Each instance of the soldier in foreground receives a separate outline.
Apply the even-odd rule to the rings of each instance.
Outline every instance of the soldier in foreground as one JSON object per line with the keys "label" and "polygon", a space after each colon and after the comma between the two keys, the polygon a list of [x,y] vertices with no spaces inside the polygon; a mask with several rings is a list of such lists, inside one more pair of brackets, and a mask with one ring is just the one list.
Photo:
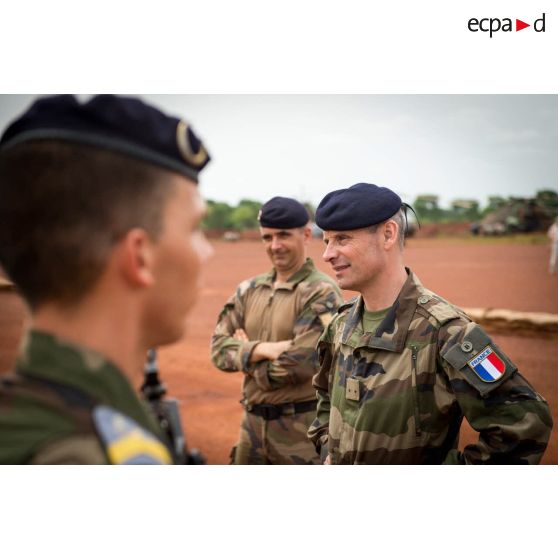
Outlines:
{"label": "soldier in foreground", "polygon": [[135,99],[104,95],[80,104],[72,95],[40,99],[5,130],[0,143],[0,262],[31,308],[32,322],[21,348],[15,371],[0,382],[0,463],[71,464],[172,463],[172,457],[161,429],[133,389],[141,379],[147,349],[178,340],[184,333],[186,315],[195,302],[200,265],[210,254],[210,247],[198,226],[206,208],[197,190],[198,174],[210,160],[206,150],[187,124]]}
{"label": "soldier in foreground", "polygon": [[[319,370],[314,379],[318,395],[317,416],[308,433],[327,464],[519,464],[539,463],[550,438],[552,420],[548,404],[521,375],[516,367],[479,325],[471,321],[461,310],[425,288],[403,262],[404,229],[406,214],[400,198],[389,189],[363,183],[329,193],[320,203],[316,217],[317,224],[324,230],[325,251],[323,257],[333,268],[340,288],[358,291],[360,295],[342,306],[319,340]],[[479,434],[479,441],[458,452],[458,436],[463,416]]]}
{"label": "soldier in foreground", "polygon": [[244,415],[241,426],[240,439],[230,455],[232,464],[319,464],[319,456],[307,437],[307,431],[315,415],[316,403],[315,391],[311,382],[316,370],[315,346],[321,333],[342,301],[339,291],[333,280],[316,269],[311,259],[306,258],[306,247],[311,236],[308,214],[303,205],[291,198],[275,197],[262,206],[259,217],[261,237],[273,267],[271,271],[242,282],[221,311],[211,344],[211,354],[214,364],[225,372],[244,372],[243,395]]}

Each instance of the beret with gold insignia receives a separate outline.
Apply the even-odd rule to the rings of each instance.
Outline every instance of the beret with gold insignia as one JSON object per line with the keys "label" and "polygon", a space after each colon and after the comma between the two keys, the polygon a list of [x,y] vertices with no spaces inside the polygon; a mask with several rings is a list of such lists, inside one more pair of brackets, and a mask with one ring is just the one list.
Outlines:
{"label": "beret with gold insignia", "polygon": [[74,95],[59,95],[39,99],[22,115],[8,126],[0,140],[0,150],[6,150],[23,142],[34,140],[56,140],[89,145],[123,154],[181,174],[197,182],[199,173],[209,162],[210,158],[205,148],[188,123],[175,117],[169,116],[139,99],[113,95],[98,95],[81,104]]}

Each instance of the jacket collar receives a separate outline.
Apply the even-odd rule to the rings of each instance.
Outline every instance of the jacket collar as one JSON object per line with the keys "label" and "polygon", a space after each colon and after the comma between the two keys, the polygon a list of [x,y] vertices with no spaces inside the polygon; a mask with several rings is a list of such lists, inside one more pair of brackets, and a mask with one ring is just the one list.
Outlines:
{"label": "jacket collar", "polygon": [[409,327],[417,305],[417,300],[420,295],[421,282],[412,272],[409,268],[405,268],[408,276],[396,300],[389,310],[375,333],[371,332],[364,332],[362,325],[362,316],[364,309],[364,301],[362,295],[359,296],[349,312],[345,325],[342,337],[342,342],[355,348],[362,347],[374,348],[397,352],[401,352],[404,347]]}
{"label": "jacket collar", "polygon": [[[288,278],[287,282],[281,284],[278,288],[286,290],[293,290],[298,284],[304,280],[311,274],[317,270],[311,258],[307,258],[301,268]],[[273,287],[277,274],[274,267],[264,278],[264,284],[272,289]]]}

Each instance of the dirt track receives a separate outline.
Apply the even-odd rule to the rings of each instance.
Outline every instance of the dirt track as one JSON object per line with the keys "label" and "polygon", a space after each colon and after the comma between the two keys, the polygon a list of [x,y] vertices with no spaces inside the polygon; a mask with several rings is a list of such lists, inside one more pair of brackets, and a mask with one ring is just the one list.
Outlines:
{"label": "dirt track", "polygon": [[[181,401],[183,420],[190,446],[202,449],[211,464],[227,463],[230,449],[236,441],[241,414],[239,402],[241,374],[227,374],[214,369],[209,358],[209,340],[222,305],[241,280],[269,269],[269,264],[260,244],[256,242],[227,243],[218,241],[214,243],[215,253],[205,272],[205,287],[190,319],[186,340],[159,351],[159,363],[170,393]],[[406,262],[429,288],[462,307],[508,308],[513,310],[558,313],[558,276],[547,275],[548,247],[539,245],[475,243],[456,240],[412,239],[407,247]],[[519,367],[525,376],[550,403],[555,423],[558,422],[558,385],[552,375],[558,372],[558,341],[554,339],[541,339],[502,335],[493,335],[494,339]],[[0,301],[0,326],[4,332],[8,320],[21,320],[21,307],[12,298],[4,296]],[[5,368],[6,362],[12,358],[14,333],[0,344],[0,367]],[[558,464],[558,436],[553,432],[550,445],[542,463]],[[310,254],[321,269],[329,273],[329,269],[321,260],[322,243],[315,239],[310,248]],[[464,424],[461,446],[474,440],[477,435]],[[345,299],[353,295],[345,292]]]}

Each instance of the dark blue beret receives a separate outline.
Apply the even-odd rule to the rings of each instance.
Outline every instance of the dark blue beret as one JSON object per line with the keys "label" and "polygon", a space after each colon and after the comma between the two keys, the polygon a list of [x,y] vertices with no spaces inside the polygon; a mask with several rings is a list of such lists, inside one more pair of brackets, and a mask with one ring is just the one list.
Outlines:
{"label": "dark blue beret", "polygon": [[309,216],[305,207],[299,202],[291,198],[281,197],[278,196],[271,199],[263,205],[259,213],[258,218],[261,226],[265,227],[281,229],[288,229],[301,227],[307,224],[309,220]]}
{"label": "dark blue beret", "polygon": [[347,188],[331,192],[322,199],[316,211],[316,223],[323,230],[352,230],[371,226],[384,221],[393,216],[402,207],[402,200],[397,194],[387,188],[365,183],[360,183]]}
{"label": "dark blue beret", "polygon": [[58,140],[85,144],[121,153],[182,174],[197,182],[199,173],[209,162],[210,158],[205,148],[187,123],[174,117],[169,116],[138,99],[111,95],[98,95],[82,104],[72,94],[40,98],[19,118],[10,124],[0,139],[0,149],[4,150],[29,140]]}

